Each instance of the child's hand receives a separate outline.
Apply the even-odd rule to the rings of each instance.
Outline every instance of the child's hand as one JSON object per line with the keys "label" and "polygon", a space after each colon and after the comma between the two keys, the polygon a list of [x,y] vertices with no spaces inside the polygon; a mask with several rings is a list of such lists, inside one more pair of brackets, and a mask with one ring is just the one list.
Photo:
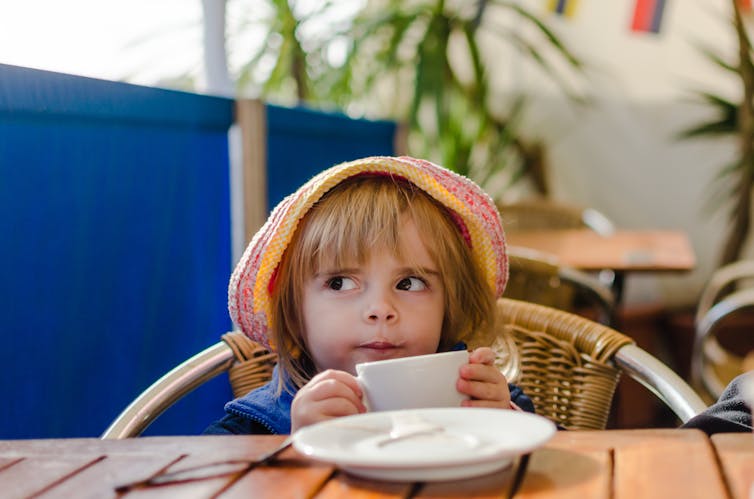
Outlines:
{"label": "child's hand", "polygon": [[343,371],[333,370],[326,370],[316,375],[305,385],[298,392],[294,398],[291,409],[291,432],[317,422],[338,417],[367,412],[362,400],[362,392],[355,377]]}
{"label": "child's hand", "polygon": [[463,401],[461,405],[469,407],[483,407],[509,409],[511,408],[510,392],[504,375],[494,366],[495,354],[489,347],[480,347],[469,354],[469,363],[461,367],[460,374],[456,387],[459,392],[469,396],[470,400]]}

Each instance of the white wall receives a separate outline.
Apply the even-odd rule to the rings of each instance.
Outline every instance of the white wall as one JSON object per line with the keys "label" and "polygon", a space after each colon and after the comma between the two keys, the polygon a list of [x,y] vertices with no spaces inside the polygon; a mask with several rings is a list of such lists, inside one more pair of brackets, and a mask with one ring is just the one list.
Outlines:
{"label": "white wall", "polygon": [[[713,177],[736,155],[735,142],[730,139],[676,141],[674,134],[710,116],[710,108],[689,102],[692,89],[706,89],[736,100],[740,94],[737,81],[705,58],[693,44],[702,41],[734,61],[737,49],[728,0],[686,0],[667,3],[660,35],[633,33],[629,30],[634,0],[581,0],[575,18],[551,18],[552,24],[567,45],[590,66],[588,90],[594,102],[587,110],[570,103],[537,70],[527,66],[520,57],[511,56],[496,76],[504,91],[526,88],[531,106],[525,131],[530,138],[538,137],[547,144],[554,197],[591,206],[602,211],[622,228],[675,228],[687,231],[698,258],[698,268],[690,274],[630,277],[626,288],[626,302],[637,303],[662,300],[671,305],[693,304],[710,273],[716,267],[724,236],[726,220],[723,212],[711,213],[707,208]],[[543,2],[528,0],[521,2],[536,10]]]}

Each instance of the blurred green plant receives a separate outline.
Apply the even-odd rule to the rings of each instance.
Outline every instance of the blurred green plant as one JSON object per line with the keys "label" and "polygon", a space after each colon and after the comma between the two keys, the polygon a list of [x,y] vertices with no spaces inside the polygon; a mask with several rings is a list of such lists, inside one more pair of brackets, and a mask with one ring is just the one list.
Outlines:
{"label": "blurred green plant", "polygon": [[[457,2],[442,0],[373,0],[361,2],[269,0],[265,23],[266,34],[256,53],[250,54],[238,77],[240,94],[256,87],[260,96],[274,102],[305,105],[322,109],[340,109],[351,115],[397,120],[408,125],[407,153],[440,162],[486,186],[496,178],[504,178],[504,189],[526,176],[540,192],[546,194],[546,170],[544,146],[539,142],[528,143],[517,130],[525,112],[527,96],[522,92],[492,92],[491,73],[503,63],[501,47],[508,47],[522,54],[571,98],[580,99],[568,80],[583,76],[584,66],[540,17],[516,1],[492,0]],[[351,8],[351,16],[335,15],[347,5]],[[236,27],[245,30],[243,22]]]}
{"label": "blurred green plant", "polygon": [[737,62],[733,63],[727,61],[711,50],[700,46],[700,50],[718,67],[728,72],[740,81],[742,89],[741,100],[737,102],[706,91],[701,91],[696,94],[702,102],[711,106],[716,110],[714,119],[702,122],[680,132],[679,137],[685,139],[717,137],[722,136],[736,136],[738,143],[738,151],[734,161],[722,167],[716,177],[708,207],[712,210],[727,209],[729,222],[728,232],[723,244],[719,262],[720,266],[741,259],[743,248],[751,232],[752,188],[754,188],[754,62],[751,43],[742,14],[739,0],[731,0],[733,16],[732,22],[738,43]]}

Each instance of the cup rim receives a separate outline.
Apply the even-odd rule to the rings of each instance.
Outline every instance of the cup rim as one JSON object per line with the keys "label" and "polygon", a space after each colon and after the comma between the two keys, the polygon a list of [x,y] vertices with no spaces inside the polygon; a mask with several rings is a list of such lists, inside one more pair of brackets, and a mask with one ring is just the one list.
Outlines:
{"label": "cup rim", "polygon": [[360,366],[367,367],[377,364],[382,365],[387,365],[405,363],[430,357],[436,358],[439,357],[448,357],[460,354],[466,354],[468,357],[469,351],[464,349],[465,350],[455,350],[444,352],[439,352],[428,354],[394,358],[359,363],[355,365],[358,373]]}

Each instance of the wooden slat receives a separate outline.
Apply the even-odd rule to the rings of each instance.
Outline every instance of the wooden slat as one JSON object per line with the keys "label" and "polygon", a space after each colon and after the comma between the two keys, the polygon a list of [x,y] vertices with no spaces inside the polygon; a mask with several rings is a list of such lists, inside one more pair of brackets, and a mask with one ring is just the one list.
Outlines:
{"label": "wooden slat", "polygon": [[723,468],[724,478],[733,497],[737,499],[750,499],[754,493],[754,435],[750,433],[737,433],[733,434],[720,434],[712,436],[712,441]]}
{"label": "wooden slat", "polygon": [[676,432],[687,438],[667,438],[663,437],[636,439],[633,443],[614,448],[614,479],[615,499],[630,499],[639,498],[646,499],[675,497],[707,499],[712,498],[726,498],[727,494],[720,471],[715,465],[715,456],[706,436],[700,432],[679,430]]}
{"label": "wooden slat", "polygon": [[418,491],[415,498],[428,499],[454,497],[460,497],[472,499],[495,499],[508,497],[517,460],[515,464],[505,469],[486,475],[469,479],[446,482],[430,482],[423,485]]}
{"label": "wooden slat", "polygon": [[404,122],[398,122],[395,131],[393,142],[394,156],[400,156],[407,155],[409,151],[408,143],[409,139],[410,126]]}
{"label": "wooden slat", "polygon": [[233,483],[222,495],[223,499],[234,498],[268,498],[275,499],[279,497],[310,497],[319,490],[334,472],[334,466],[316,463],[303,457],[291,447],[284,451],[273,463],[256,467]]}
{"label": "wooden slat", "polygon": [[410,496],[413,484],[404,482],[387,482],[363,479],[363,478],[354,477],[342,472],[338,472],[326,484],[315,498],[320,499],[396,499]]}
{"label": "wooden slat", "polygon": [[63,459],[59,456],[34,456],[22,460],[3,471],[0,471],[0,495],[6,499],[28,497],[45,490],[57,483],[62,481],[98,461],[102,456],[87,456],[81,455],[67,456]]}
{"label": "wooden slat", "polygon": [[0,458],[0,471],[11,466],[19,461],[23,458],[1,457]]}
{"label": "wooden slat", "polygon": [[267,218],[267,151],[266,147],[267,135],[266,112],[265,104],[259,100],[240,99],[236,101],[236,118],[241,130],[243,154],[243,181],[245,242],[248,243]]}
{"label": "wooden slat", "polygon": [[40,495],[41,498],[49,499],[54,498],[64,498],[93,499],[114,496],[116,487],[152,476],[169,465],[180,457],[165,455],[142,455],[128,454],[126,455],[111,455],[99,461],[84,469]]}
{"label": "wooden slat", "polygon": [[595,498],[610,498],[611,484],[611,471],[612,465],[611,454],[608,449],[596,450],[545,448],[536,451],[532,454],[528,471],[516,498],[527,498],[531,497],[544,498],[572,498],[576,499]]}
{"label": "wooden slat", "polygon": [[235,498],[276,499],[286,497],[313,497],[316,492],[320,490],[334,472],[334,467],[323,465],[314,465],[310,461],[302,460],[297,461],[284,460],[278,465],[258,467],[244,476],[223,493],[222,498]]}
{"label": "wooden slat", "polygon": [[[230,436],[226,437],[209,437],[188,439],[189,445],[183,446],[184,457],[164,470],[165,474],[189,470],[186,476],[200,476],[207,473],[208,468],[213,473],[220,471],[230,471],[228,475],[184,483],[178,483],[134,491],[134,497],[146,496],[152,499],[162,498],[169,499],[176,497],[187,498],[213,497],[230,488],[234,488],[241,475],[232,472],[243,469],[243,464],[225,465],[229,461],[252,461],[278,446],[285,437],[279,436],[252,437],[248,436]],[[280,457],[298,456],[294,450],[290,449]],[[253,470],[250,474],[255,473],[259,470]]]}

